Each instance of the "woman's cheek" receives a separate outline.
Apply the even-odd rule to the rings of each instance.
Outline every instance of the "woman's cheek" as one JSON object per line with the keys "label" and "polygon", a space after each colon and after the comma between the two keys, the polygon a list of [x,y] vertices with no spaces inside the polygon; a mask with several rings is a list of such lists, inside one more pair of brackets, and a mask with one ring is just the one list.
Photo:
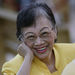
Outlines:
{"label": "woman's cheek", "polygon": [[49,44],[52,45],[54,44],[54,38],[52,37],[51,36],[48,40]]}
{"label": "woman's cheek", "polygon": [[28,42],[25,42],[26,45],[30,48],[32,48],[32,43]]}
{"label": "woman's cheek", "polygon": [[34,53],[33,48],[33,44],[32,43],[28,43],[27,41],[26,45],[30,48],[33,53]]}

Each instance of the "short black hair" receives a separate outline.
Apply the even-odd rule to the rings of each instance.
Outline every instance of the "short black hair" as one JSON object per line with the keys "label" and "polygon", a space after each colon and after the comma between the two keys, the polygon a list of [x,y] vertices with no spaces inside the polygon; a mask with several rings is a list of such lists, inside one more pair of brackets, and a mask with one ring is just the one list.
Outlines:
{"label": "short black hair", "polygon": [[[17,33],[16,34],[18,39],[19,38],[21,34],[21,30],[23,27],[29,27],[29,26],[33,25],[37,17],[37,10],[39,13],[38,13],[38,15],[40,15],[40,12],[38,11],[43,10],[46,14],[43,13],[41,13],[41,15],[44,14],[44,16],[46,16],[52,22],[53,27],[55,27],[56,23],[53,13],[50,8],[46,3],[32,3],[27,6],[20,11],[17,17]],[[47,15],[46,15],[47,14]],[[19,40],[20,40],[20,39]]]}

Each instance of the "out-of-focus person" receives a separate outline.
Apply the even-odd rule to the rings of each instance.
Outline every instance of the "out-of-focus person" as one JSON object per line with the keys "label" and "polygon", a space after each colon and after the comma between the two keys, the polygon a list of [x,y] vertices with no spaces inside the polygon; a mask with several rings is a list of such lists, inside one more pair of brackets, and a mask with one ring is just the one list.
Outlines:
{"label": "out-of-focus person", "polygon": [[67,65],[66,66],[62,73],[62,75],[75,75],[75,60],[74,60]]}

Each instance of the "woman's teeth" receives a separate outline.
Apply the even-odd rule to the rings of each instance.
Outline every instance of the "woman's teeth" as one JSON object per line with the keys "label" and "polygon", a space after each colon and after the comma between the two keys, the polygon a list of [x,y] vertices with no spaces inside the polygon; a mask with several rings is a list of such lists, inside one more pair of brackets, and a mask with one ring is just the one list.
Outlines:
{"label": "woman's teeth", "polygon": [[37,50],[44,50],[46,47],[42,48]]}
{"label": "woman's teeth", "polygon": [[39,53],[43,53],[47,51],[47,48],[46,47],[42,47],[44,48],[37,49],[38,54]]}

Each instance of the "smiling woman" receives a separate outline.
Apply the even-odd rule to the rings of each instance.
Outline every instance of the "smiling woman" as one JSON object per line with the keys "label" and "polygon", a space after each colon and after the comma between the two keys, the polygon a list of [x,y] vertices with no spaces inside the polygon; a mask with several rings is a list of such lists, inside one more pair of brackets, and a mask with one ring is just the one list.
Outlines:
{"label": "smiling woman", "polygon": [[56,37],[56,31],[55,33],[53,29],[52,31],[52,26],[49,21],[49,20],[42,16],[38,18],[35,25],[31,25],[33,26],[27,28],[23,28],[23,30],[24,34],[27,34],[25,35],[24,36],[24,40],[25,44],[29,47],[30,47],[30,48],[33,52],[38,58],[43,59],[47,57],[48,55],[49,57],[50,50],[51,52],[53,47],[54,41],[54,40]]}
{"label": "smiling woman", "polygon": [[20,11],[17,18],[17,37],[21,42],[22,40],[22,44],[19,45],[17,51],[18,49],[18,55],[16,57],[9,61],[4,64],[2,70],[3,75],[61,75],[62,72],[65,66],[66,65],[75,58],[75,44],[55,44],[56,38],[57,40],[57,35],[56,24],[54,16],[51,10],[47,4],[43,2],[43,3],[34,2],[34,3],[29,4],[29,5]]}

